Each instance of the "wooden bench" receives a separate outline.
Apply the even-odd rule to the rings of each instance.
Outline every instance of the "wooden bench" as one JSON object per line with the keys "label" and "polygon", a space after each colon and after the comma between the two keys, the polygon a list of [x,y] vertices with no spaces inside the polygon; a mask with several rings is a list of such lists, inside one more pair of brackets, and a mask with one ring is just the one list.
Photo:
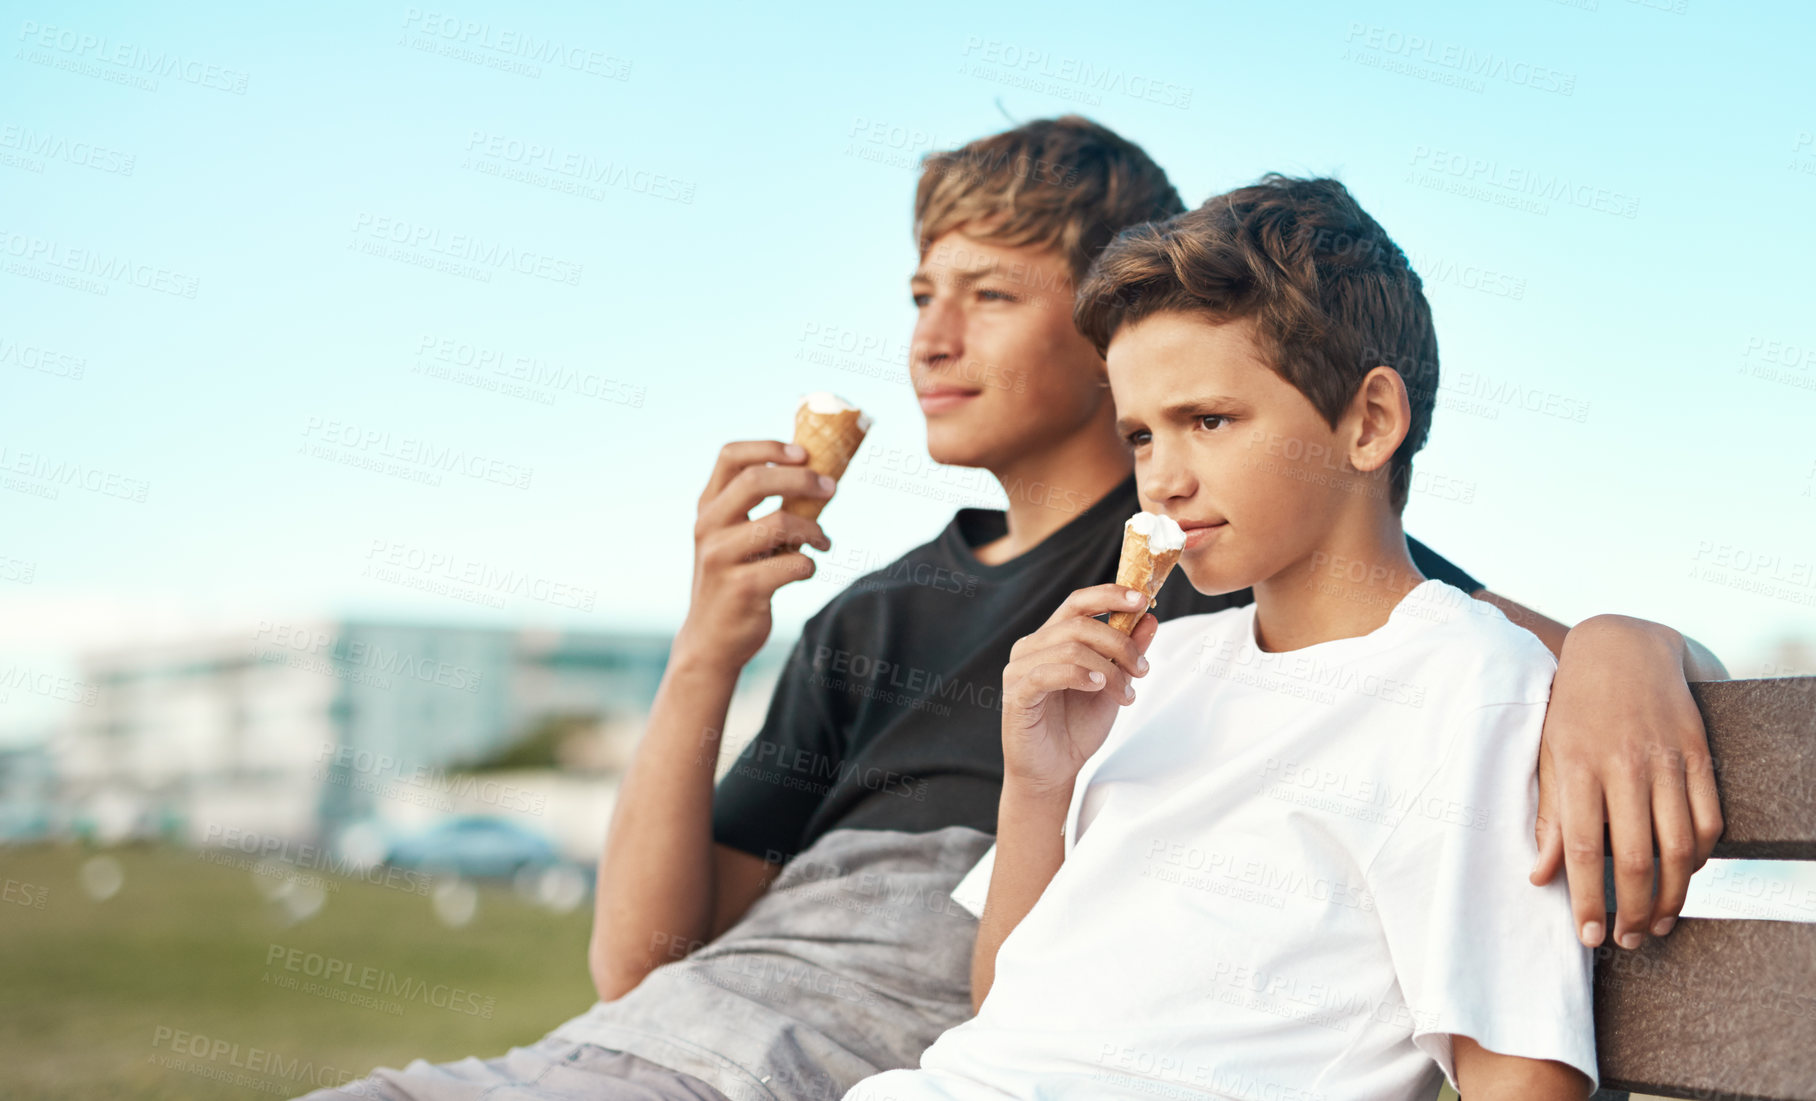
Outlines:
{"label": "wooden bench", "polygon": [[[1598,950],[1595,973],[1596,1040],[1602,1087],[1594,1101],[1625,1098],[1625,1091],[1669,1097],[1750,1101],[1816,1101],[1816,924],[1762,920],[1684,919],[1664,939],[1652,938],[1633,952],[1605,945]],[[1816,861],[1816,677],[1709,682],[1691,686],[1707,728],[1725,826],[1714,857]]]}

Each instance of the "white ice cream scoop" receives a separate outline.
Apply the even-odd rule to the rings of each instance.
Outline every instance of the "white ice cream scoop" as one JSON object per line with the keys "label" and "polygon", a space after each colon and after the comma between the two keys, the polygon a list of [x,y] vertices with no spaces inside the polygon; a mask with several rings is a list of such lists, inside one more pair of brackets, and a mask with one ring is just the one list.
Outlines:
{"label": "white ice cream scoop", "polygon": [[[831,415],[849,411],[853,411],[857,408],[831,392],[817,391],[806,394],[800,403],[811,412],[821,415]],[[860,429],[867,431],[872,422],[868,415],[860,413],[857,423]]]}
{"label": "white ice cream scoop", "polygon": [[1170,517],[1143,511],[1131,516],[1125,526],[1127,530],[1145,537],[1149,551],[1156,554],[1168,551],[1183,549],[1186,534]]}

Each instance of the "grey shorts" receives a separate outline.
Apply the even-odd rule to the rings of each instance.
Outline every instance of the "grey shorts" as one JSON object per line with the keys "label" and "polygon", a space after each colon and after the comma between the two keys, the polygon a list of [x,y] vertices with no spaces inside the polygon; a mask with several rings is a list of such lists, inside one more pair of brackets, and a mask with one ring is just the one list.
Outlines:
{"label": "grey shorts", "polygon": [[417,1059],[402,1070],[379,1068],[368,1077],[311,1093],[298,1101],[488,1101],[724,1101],[724,1095],[700,1079],[629,1054],[595,1045],[547,1037],[528,1046],[513,1048],[504,1056],[484,1060],[473,1057],[439,1065]]}

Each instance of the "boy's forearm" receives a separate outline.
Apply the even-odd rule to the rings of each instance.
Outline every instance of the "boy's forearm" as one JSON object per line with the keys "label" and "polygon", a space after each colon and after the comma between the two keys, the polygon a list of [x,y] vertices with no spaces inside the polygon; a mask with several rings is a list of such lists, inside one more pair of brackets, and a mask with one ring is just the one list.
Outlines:
{"label": "boy's forearm", "polygon": [[595,922],[589,949],[589,966],[600,998],[611,1001],[634,987],[647,973],[709,935],[713,919],[714,893],[711,810],[720,734],[739,670],[678,653],[672,656],[653,703],[648,725],[620,785],[600,864],[595,895]]}
{"label": "boy's forearm", "polygon": [[993,982],[996,950],[1037,901],[1064,859],[1063,831],[1071,796],[1070,790],[1034,792],[1011,780],[1005,782],[999,804],[996,850],[984,913],[980,921],[972,964],[972,1004],[974,1013],[981,1005]]}
{"label": "boy's forearm", "polygon": [[1515,1057],[1494,1052],[1481,1046],[1468,1036],[1452,1035],[1454,1067],[1462,1101],[1584,1101],[1591,1096],[1591,1081],[1583,1072],[1563,1062],[1549,1059]]}
{"label": "boy's forearm", "polygon": [[1539,638],[1556,657],[1562,657],[1565,642],[1571,633],[1604,630],[1608,628],[1655,632],[1668,637],[1682,667],[1687,682],[1729,680],[1729,673],[1719,659],[1701,643],[1663,624],[1621,615],[1597,615],[1572,628],[1487,589],[1473,593],[1474,598],[1497,607],[1514,623],[1526,628]]}

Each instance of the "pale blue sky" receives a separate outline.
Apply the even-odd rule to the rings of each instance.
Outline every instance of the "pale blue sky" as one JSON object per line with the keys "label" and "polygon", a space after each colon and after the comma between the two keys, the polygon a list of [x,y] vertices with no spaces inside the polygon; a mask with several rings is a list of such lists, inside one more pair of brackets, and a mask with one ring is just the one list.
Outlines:
{"label": "pale blue sky", "polygon": [[[787,636],[844,581],[938,532],[956,503],[990,503],[993,488],[962,472],[890,489],[884,476],[923,459],[921,424],[899,362],[911,321],[909,207],[918,155],[1025,119],[1079,109],[1147,146],[1191,203],[1268,171],[1339,174],[1425,269],[1447,380],[1407,527],[1492,586],[1568,621],[1609,610],[1661,618],[1711,643],[1740,675],[1759,675],[1780,638],[1816,638],[1816,330],[1808,208],[1816,198],[1816,91],[1807,56],[1816,20],[1803,5],[1514,0],[1494,5],[1183,4],[1112,13],[1100,5],[930,4],[854,15],[846,5],[688,7],[470,3],[453,9],[332,3],[280,14],[231,5],[5,5],[0,94],[0,668],[65,669],[83,648],[329,614],[619,628],[672,628],[685,610],[692,508],[721,442],[786,434],[799,393],[831,388],[874,413],[874,437],[824,522],[836,545],[824,577],[783,592],[777,632]],[[419,588],[437,577],[411,564],[437,555],[451,572],[520,571],[529,583],[490,606]],[[554,376],[512,396],[508,374],[433,356],[443,342],[538,358]],[[439,486],[348,464],[384,457],[425,478],[421,446],[462,452],[474,473],[441,472]],[[18,736],[54,712],[55,702],[18,689],[0,708],[0,729]],[[558,47],[535,75],[508,71],[525,39]],[[605,174],[591,195],[556,191],[563,165]],[[1560,179],[1574,197],[1510,208]],[[421,267],[454,257],[491,280]],[[379,257],[390,232],[426,243]],[[535,275],[483,263],[507,250]],[[90,290],[43,282],[58,273],[91,280]],[[1513,386],[1539,411],[1499,400]],[[807,358],[827,339],[834,363]]]}

